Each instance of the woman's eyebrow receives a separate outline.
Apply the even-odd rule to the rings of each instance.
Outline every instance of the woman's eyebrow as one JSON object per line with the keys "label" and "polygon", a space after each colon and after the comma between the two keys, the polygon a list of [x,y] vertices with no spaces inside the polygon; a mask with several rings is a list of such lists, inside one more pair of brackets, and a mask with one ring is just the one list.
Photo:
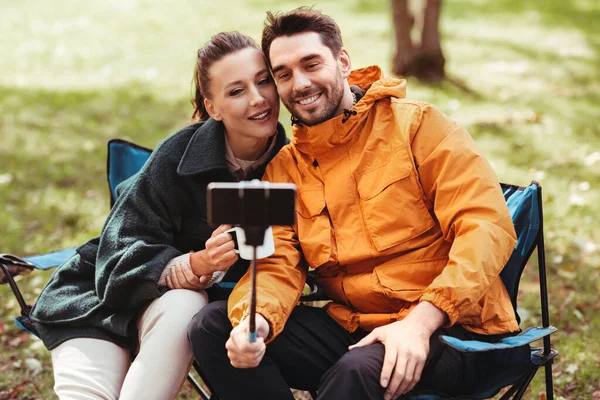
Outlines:
{"label": "woman's eyebrow", "polygon": [[[243,84],[243,81],[241,80],[238,80],[227,83],[225,86],[225,89],[229,88],[230,86],[234,86],[238,85]],[[257,77],[263,74],[269,73],[267,72],[269,71],[265,68],[255,74],[255,77]]]}
{"label": "woman's eyebrow", "polygon": [[266,73],[267,75],[269,72],[267,68],[265,68],[256,73],[255,77],[257,77]]}

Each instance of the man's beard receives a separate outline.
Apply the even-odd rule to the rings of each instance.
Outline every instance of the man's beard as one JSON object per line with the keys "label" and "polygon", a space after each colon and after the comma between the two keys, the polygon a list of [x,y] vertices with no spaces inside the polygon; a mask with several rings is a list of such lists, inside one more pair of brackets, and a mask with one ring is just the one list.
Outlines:
{"label": "man's beard", "polygon": [[[291,104],[282,100],[287,109],[301,124],[308,126],[316,125],[335,117],[339,110],[344,96],[344,81],[338,68],[338,73],[336,81],[329,92],[324,88],[320,86],[314,86],[300,93],[295,93]],[[311,111],[303,111],[296,112],[291,105],[297,106],[295,99],[300,98],[304,98],[321,91],[321,96],[325,96],[325,103],[320,107]]]}

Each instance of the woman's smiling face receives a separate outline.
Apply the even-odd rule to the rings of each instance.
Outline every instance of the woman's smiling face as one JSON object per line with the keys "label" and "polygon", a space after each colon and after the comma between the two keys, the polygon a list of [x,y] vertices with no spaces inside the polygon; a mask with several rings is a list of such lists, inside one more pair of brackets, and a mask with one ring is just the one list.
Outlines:
{"label": "woman's smiling face", "polygon": [[261,51],[255,48],[249,47],[230,54],[213,64],[209,69],[210,89],[210,95],[205,100],[205,106],[211,117],[224,123],[227,132],[230,139],[244,138],[265,139],[275,134],[279,114],[280,102],[275,85]]}

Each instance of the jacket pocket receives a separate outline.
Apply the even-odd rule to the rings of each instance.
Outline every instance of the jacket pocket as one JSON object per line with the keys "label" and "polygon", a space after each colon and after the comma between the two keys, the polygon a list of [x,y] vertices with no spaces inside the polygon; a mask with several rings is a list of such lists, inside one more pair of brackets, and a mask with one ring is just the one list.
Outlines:
{"label": "jacket pocket", "polygon": [[355,175],[363,219],[369,235],[376,249],[382,251],[410,240],[429,230],[435,223],[425,205],[423,198],[423,192],[413,167],[407,148],[401,148],[394,153],[381,165],[364,172]]}
{"label": "jacket pocket", "polygon": [[332,248],[331,243],[333,239],[328,212],[326,207],[324,191],[323,187],[315,187],[313,188],[304,188],[298,195],[298,201],[296,209],[297,216],[298,236],[302,249],[303,254],[311,268],[316,268],[324,264],[329,261],[332,255]]}
{"label": "jacket pocket", "polygon": [[374,276],[372,283],[371,291],[375,293],[381,293],[387,298],[395,302],[396,307],[406,307],[409,303],[413,303],[419,300],[425,290],[444,269],[448,261],[447,257],[443,257],[396,264],[386,264],[375,267],[373,272]]}

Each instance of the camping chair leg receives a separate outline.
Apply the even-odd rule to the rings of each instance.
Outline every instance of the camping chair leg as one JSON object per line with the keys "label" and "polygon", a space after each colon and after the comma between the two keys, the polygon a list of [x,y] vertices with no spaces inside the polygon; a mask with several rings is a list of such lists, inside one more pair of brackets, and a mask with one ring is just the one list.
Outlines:
{"label": "camping chair leg", "polygon": [[[542,327],[549,327],[549,313],[547,287],[545,255],[545,247],[543,229],[543,216],[542,199],[541,186],[538,195],[538,199],[540,210],[540,228],[537,251],[538,255],[538,264],[540,280],[540,293],[542,317]],[[552,362],[551,359],[545,366],[545,375],[547,400],[553,400]],[[544,357],[548,357],[552,351],[550,335],[543,338],[543,353]]]}
{"label": "camping chair leg", "polygon": [[20,306],[21,310],[21,316],[28,316],[31,308],[25,301],[14,279],[9,271],[8,266],[0,262],[0,267],[2,270]]}
{"label": "camping chair leg", "polygon": [[526,376],[519,388],[518,392],[517,392],[513,398],[513,400],[520,400],[523,396],[526,390],[529,386],[535,375],[537,371],[537,369],[530,374],[531,375]]}
{"label": "camping chair leg", "polygon": [[209,400],[212,398],[211,397],[200,384],[194,377],[191,373],[188,373],[187,378],[188,381],[193,387],[200,396],[201,400]]}
{"label": "camping chair leg", "polygon": [[188,375],[188,380],[199,394],[203,400],[219,400],[219,397],[215,394],[214,394],[213,390],[208,382],[205,378],[200,369],[199,365],[195,359],[193,359],[192,366],[202,380],[204,384],[204,386],[208,388],[208,393],[198,382],[191,374],[191,371]]}
{"label": "camping chair leg", "polygon": [[503,395],[500,399],[501,400],[506,400],[510,399],[513,394],[517,391],[520,386],[517,384],[515,384],[511,386],[509,390],[505,393]]}
{"label": "camping chair leg", "polygon": [[553,400],[553,387],[552,366],[552,361],[551,361],[545,365],[545,372],[546,390],[546,394],[547,400]]}

